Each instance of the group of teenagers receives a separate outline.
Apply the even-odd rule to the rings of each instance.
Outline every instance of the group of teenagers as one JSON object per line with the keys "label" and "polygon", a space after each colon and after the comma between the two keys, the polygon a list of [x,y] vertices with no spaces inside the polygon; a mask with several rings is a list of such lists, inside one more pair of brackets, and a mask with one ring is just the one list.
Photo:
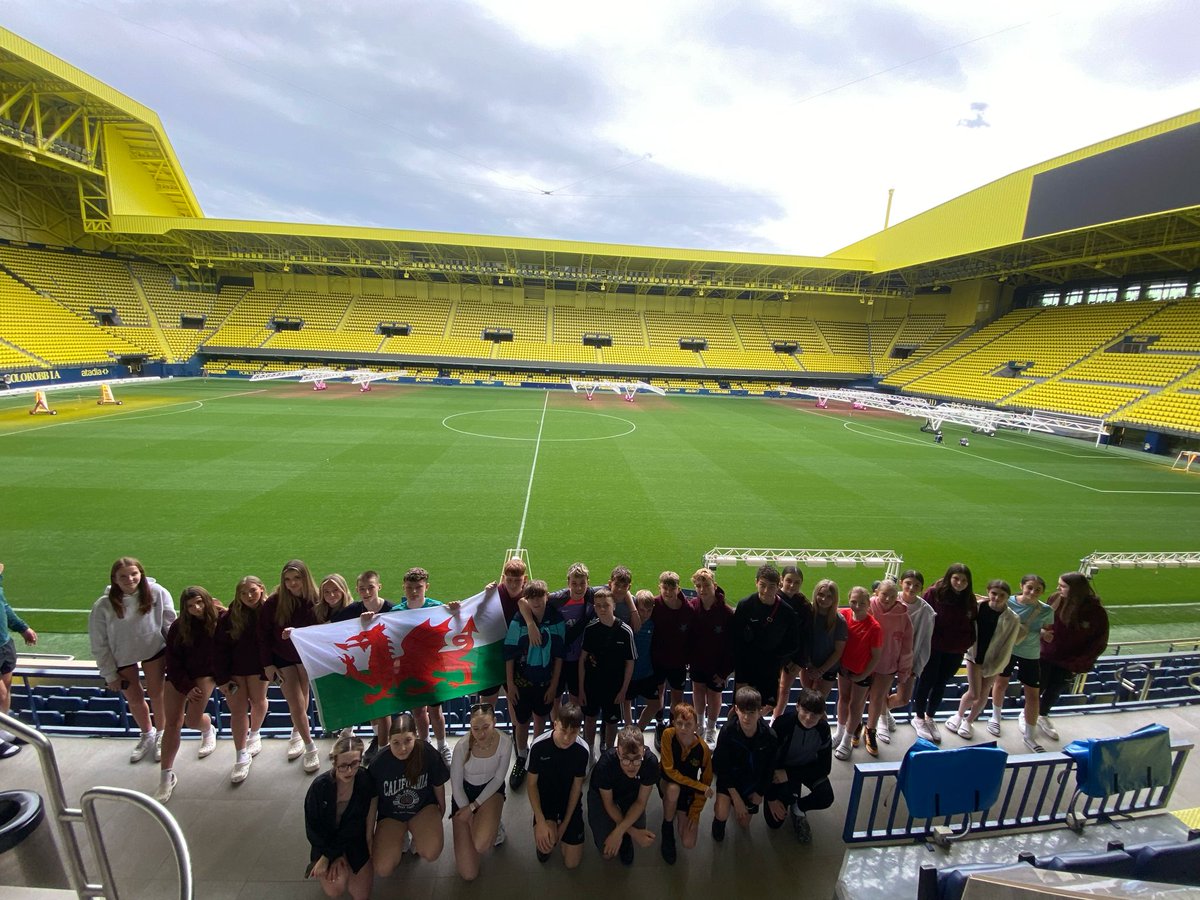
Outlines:
{"label": "group of teenagers", "polygon": [[[512,558],[485,591],[485,602],[499,602],[507,624],[504,681],[480,692],[470,710],[469,734],[449,749],[440,704],[373,719],[370,746],[346,729],[329,752],[330,767],[311,783],[304,809],[314,877],[329,896],[367,897],[374,877],[391,875],[407,850],[428,861],[442,854],[447,781],[456,865],[464,880],[477,878],[482,858],[505,839],[501,813],[507,791],[527,790],[538,860],[547,861],[557,846],[568,868],[580,864],[586,822],[603,857],[631,864],[636,850],[657,844],[668,864],[697,841],[701,811],[713,799],[712,838],[721,841],[731,815],[745,829],[759,810],[772,829],[790,821],[798,841],[812,840],[806,813],[832,805],[831,759],[847,760],[860,744],[872,755],[897,732],[893,711],[910,705],[916,736],[940,743],[942,728],[968,740],[991,699],[988,733],[1000,735],[1002,702],[1013,674],[1023,686],[1024,710],[1017,723],[1031,752],[1043,749],[1036,737],[1059,738],[1048,714],[1075,674],[1088,671],[1107,644],[1108,619],[1084,575],[1064,573],[1045,603],[1043,578],[1027,574],[1016,593],[998,578],[977,596],[969,567],[956,562],[927,591],[919,571],[850,590],[843,608],[835,581],[819,581],[809,601],[796,566],[758,568],[754,592],[732,607],[707,567],[694,572],[688,592],[675,572],[662,572],[655,591],[633,591],[630,571],[618,565],[603,586],[593,587],[586,565],[573,564],[560,591],[530,577],[524,561]],[[366,570],[356,580],[356,601],[342,575],[328,575],[318,583],[300,559],[286,563],[272,592],[254,575],[240,580],[227,607],[198,585],[183,589],[178,617],[170,594],[133,557],[113,563],[109,585],[93,607],[89,623],[93,654],[107,687],[123,692],[141,733],[130,762],[153,756],[161,767],[156,799],[167,802],[178,780],[174,768],[183,724],[200,731],[199,757],[214,753],[217,729],[204,708],[218,685],[229,705],[235,757],[231,781],[244,781],[260,745],[268,682],[280,684],[293,725],[286,755],[312,774],[321,770],[320,754],[309,729],[309,680],[290,638],[293,628],[439,605],[426,595],[430,575],[418,567],[405,572],[403,601],[383,600],[379,574]],[[965,657],[969,684],[956,713],[940,726],[933,716]],[[656,789],[664,811],[658,835],[647,829],[647,800]],[[499,692],[505,692],[513,735],[496,727]],[[719,729],[723,692],[733,678],[734,708]],[[826,698],[837,687],[836,731],[826,721]],[[653,725],[658,756],[643,736]],[[693,703],[683,700],[690,679]],[[797,677],[802,688],[789,704]]]}

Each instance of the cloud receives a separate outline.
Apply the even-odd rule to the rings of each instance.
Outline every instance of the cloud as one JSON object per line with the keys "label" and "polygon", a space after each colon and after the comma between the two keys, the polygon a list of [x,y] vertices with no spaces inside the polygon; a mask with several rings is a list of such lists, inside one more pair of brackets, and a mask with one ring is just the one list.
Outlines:
{"label": "cloud", "polygon": [[984,120],[983,113],[988,108],[988,104],[984,102],[972,102],[970,108],[974,114],[972,118],[959,119],[956,126],[972,129],[984,127],[990,127],[990,123]]}

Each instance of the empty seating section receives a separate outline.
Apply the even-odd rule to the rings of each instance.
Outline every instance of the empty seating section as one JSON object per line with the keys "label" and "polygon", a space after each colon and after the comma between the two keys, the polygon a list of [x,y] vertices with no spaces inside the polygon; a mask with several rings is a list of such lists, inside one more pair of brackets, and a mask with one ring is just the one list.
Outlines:
{"label": "empty seating section", "polygon": [[[12,369],[41,367],[39,361],[34,357],[5,343],[0,340],[0,369]],[[0,292],[0,302],[4,295]]]}
{"label": "empty seating section", "polygon": [[706,367],[720,369],[751,369],[800,371],[800,366],[793,355],[785,353],[777,353],[773,351],[748,350],[740,351],[715,350],[710,349],[702,353],[703,361]]}
{"label": "empty seating section", "polygon": [[550,344],[528,341],[514,340],[497,344],[495,357],[501,359],[532,361],[545,360],[561,362],[597,363],[598,359],[596,348],[579,344],[555,343]]}
{"label": "empty seating section", "polygon": [[651,347],[677,347],[680,338],[704,338],[709,348],[720,350],[742,350],[743,346],[729,317],[721,315],[668,313],[655,311],[647,311],[642,314]]}
{"label": "empty seating section", "polygon": [[[1200,352],[1200,299],[1188,299],[1178,301],[1165,308],[1158,311],[1139,325],[1137,331],[1141,333],[1159,335],[1158,340],[1151,345],[1154,351],[1175,350],[1194,353]],[[1162,304],[1150,304],[1157,307]]]}
{"label": "empty seating section", "polygon": [[115,310],[122,324],[128,326],[146,326],[150,324],[146,308],[133,283],[125,261],[81,255],[22,249],[0,246],[0,262],[38,289],[86,320],[95,321],[91,311],[95,308]]}
{"label": "empty seating section", "polygon": [[570,307],[555,307],[550,313],[552,320],[552,339],[553,343],[580,345],[584,333],[601,333],[611,335],[614,346],[637,347],[646,347],[646,338],[640,315],[634,312],[581,309]]}
{"label": "empty seating section", "polygon": [[1197,368],[1200,364],[1200,355],[1166,354],[1151,351],[1138,353],[1105,352],[1101,351],[1066,370],[1064,377],[1076,380],[1097,381],[1150,386],[1164,386]]}
{"label": "empty seating section", "polygon": [[[33,291],[0,271],[0,336],[19,349],[37,357],[39,362],[52,365],[64,365],[112,362],[116,354],[139,354],[145,352],[139,347],[86,321],[57,302]],[[33,361],[26,360],[14,365],[29,366]]]}
{"label": "empty seating section", "polygon": [[616,365],[687,367],[699,367],[704,365],[700,353],[678,349],[678,347],[628,348],[615,346],[600,348],[601,362]]}
{"label": "empty seating section", "polygon": [[1147,427],[1163,427],[1195,433],[1200,433],[1200,393],[1187,393],[1175,391],[1159,393],[1148,397],[1120,412],[1113,419],[1115,424]]}
{"label": "empty seating section", "polygon": [[1104,418],[1119,408],[1145,396],[1146,392],[1133,388],[1109,386],[1053,380],[1031,386],[1013,395],[1003,402],[1004,407],[1039,410]]}
{"label": "empty seating section", "polygon": [[[194,355],[199,345],[211,336],[249,288],[239,285],[225,285],[217,292],[201,292],[178,289],[173,283],[169,271],[163,267],[132,261],[129,266],[132,275],[139,285],[158,321],[174,362],[186,362]],[[179,327],[183,316],[203,319],[203,328],[197,329]]]}
{"label": "empty seating section", "polygon": [[277,293],[252,289],[246,293],[206,344],[222,347],[261,347],[273,332],[268,326],[276,306],[282,297]]}
{"label": "empty seating section", "polygon": [[543,343],[547,342],[546,312],[544,308],[536,307],[497,305],[485,305],[458,301],[451,321],[449,337],[454,337],[479,339],[484,329],[493,328],[513,330],[514,340]]}

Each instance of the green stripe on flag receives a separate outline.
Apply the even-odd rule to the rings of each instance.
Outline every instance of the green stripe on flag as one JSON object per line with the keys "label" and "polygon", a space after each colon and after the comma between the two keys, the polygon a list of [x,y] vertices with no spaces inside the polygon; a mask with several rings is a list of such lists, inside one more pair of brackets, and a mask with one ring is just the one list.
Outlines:
{"label": "green stripe on flag", "polygon": [[457,671],[441,672],[435,669],[433,675],[439,682],[434,690],[421,693],[410,693],[406,688],[412,682],[406,682],[389,691],[372,704],[365,699],[376,692],[372,688],[347,675],[329,674],[312,681],[322,725],[327,731],[364,723],[372,719],[464,696],[503,683],[505,672],[502,642],[480,647],[463,656],[463,662],[471,666],[473,678],[466,685],[460,684],[462,674]]}

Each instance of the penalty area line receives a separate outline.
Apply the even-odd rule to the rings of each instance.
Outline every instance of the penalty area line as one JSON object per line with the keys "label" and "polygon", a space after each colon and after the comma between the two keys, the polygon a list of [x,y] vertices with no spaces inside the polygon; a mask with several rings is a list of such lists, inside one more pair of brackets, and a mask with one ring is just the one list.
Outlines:
{"label": "penalty area line", "polygon": [[527,517],[543,431],[550,390],[546,390],[536,439],[532,463],[518,536],[515,547],[521,548]]}

